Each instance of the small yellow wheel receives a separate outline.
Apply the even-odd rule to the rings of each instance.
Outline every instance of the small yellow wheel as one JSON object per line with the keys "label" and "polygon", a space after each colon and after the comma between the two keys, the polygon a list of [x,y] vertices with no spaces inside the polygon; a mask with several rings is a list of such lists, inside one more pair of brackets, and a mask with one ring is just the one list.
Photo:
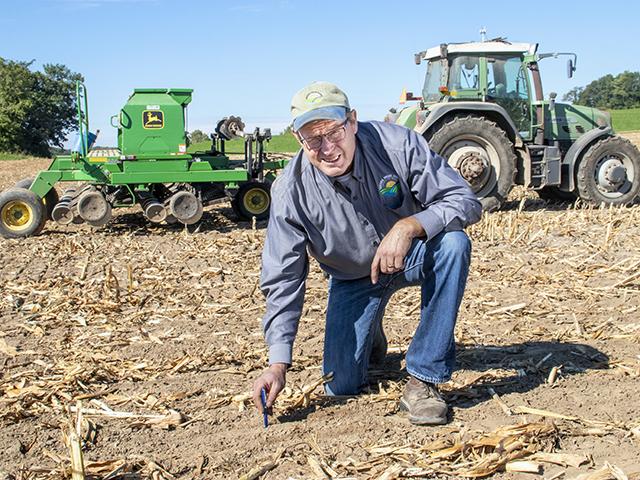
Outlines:
{"label": "small yellow wheel", "polygon": [[249,220],[254,216],[258,220],[262,220],[267,218],[269,214],[269,209],[271,201],[269,184],[257,182],[249,182],[241,185],[233,199],[232,205],[235,212],[244,219]]}
{"label": "small yellow wheel", "polygon": [[[42,200],[46,208],[48,220],[52,220],[52,213],[54,208],[59,201],[59,196],[54,186],[49,191]],[[25,178],[15,183],[15,187],[29,189],[35,178]]]}
{"label": "small yellow wheel", "polygon": [[35,235],[41,231],[46,221],[46,209],[41,199],[35,193],[23,188],[12,188],[0,194],[0,235],[6,238],[17,238]]}
{"label": "small yellow wheel", "polygon": [[267,211],[270,204],[270,200],[268,192],[261,188],[252,188],[246,192],[242,199],[244,208],[252,215],[260,215]]}

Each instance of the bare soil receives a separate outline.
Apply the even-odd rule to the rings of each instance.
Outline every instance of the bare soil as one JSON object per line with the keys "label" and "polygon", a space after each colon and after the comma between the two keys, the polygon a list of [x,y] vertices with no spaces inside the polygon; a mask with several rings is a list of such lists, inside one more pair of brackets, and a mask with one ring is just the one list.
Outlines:
{"label": "bare soil", "polygon": [[[260,323],[264,305],[258,286],[260,256],[266,225],[238,222],[226,204],[206,212],[201,223],[188,228],[149,225],[136,210],[120,211],[109,225],[98,230],[84,225],[63,227],[49,222],[40,236],[19,240],[0,240],[0,478],[66,478],[70,473],[70,450],[62,438],[77,415],[69,410],[78,406],[85,411],[79,430],[84,439],[84,461],[91,478],[318,478],[397,478],[429,465],[438,457],[439,467],[423,476],[459,478],[464,463],[428,453],[460,444],[506,426],[536,422],[553,425],[554,433],[544,441],[527,440],[528,449],[584,456],[588,461],[577,467],[541,463],[544,478],[573,478],[605,468],[600,478],[640,477],[640,207],[597,209],[544,203],[533,192],[517,189],[503,211],[490,214],[469,230],[474,250],[469,280],[456,331],[458,372],[444,390],[453,410],[450,423],[442,427],[412,427],[396,407],[406,376],[403,358],[417,321],[418,289],[399,291],[387,309],[384,326],[392,348],[383,367],[371,371],[371,391],[355,398],[324,399],[321,388],[302,389],[319,381],[327,281],[314,263],[309,277],[305,310],[295,348],[295,363],[287,378],[289,385],[267,428],[246,399],[252,382],[267,364]],[[45,161],[0,162],[0,189],[46,166]],[[497,443],[484,453],[501,459],[522,446]],[[534,474],[508,473],[499,465],[493,478],[536,478]],[[371,449],[376,446],[399,447],[394,454]],[[544,416],[526,413],[526,408],[549,411]],[[467,452],[465,460],[470,466],[477,458]]]}

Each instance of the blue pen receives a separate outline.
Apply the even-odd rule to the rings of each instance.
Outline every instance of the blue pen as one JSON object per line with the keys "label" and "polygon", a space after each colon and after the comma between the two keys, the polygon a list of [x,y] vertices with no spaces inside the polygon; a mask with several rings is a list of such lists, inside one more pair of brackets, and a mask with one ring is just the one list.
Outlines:
{"label": "blue pen", "polygon": [[269,423],[268,422],[268,417],[266,401],[266,392],[264,388],[262,388],[261,391],[261,399],[263,411],[263,414],[264,428],[267,428]]}

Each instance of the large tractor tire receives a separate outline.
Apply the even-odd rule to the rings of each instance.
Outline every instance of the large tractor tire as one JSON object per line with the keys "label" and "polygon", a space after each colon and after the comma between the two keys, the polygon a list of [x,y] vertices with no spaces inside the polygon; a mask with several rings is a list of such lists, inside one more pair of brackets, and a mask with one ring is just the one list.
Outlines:
{"label": "large tractor tire", "polygon": [[[42,200],[46,208],[47,214],[47,218],[52,221],[52,213],[55,206],[59,201],[59,197],[58,193],[55,188],[51,188],[51,189],[45,196]],[[29,189],[34,181],[34,178],[24,178],[16,183],[14,187],[20,188]]]}
{"label": "large tractor tire", "polygon": [[577,184],[579,195],[584,201],[598,205],[603,203],[624,205],[632,203],[638,196],[640,192],[640,151],[628,140],[618,136],[610,136],[596,142],[586,151],[580,160],[577,171]]}
{"label": "large tractor tire", "polygon": [[546,186],[537,191],[538,196],[542,199],[548,202],[556,203],[565,202],[574,202],[579,197],[573,192],[569,192],[562,190],[555,186]]}
{"label": "large tractor tire", "polygon": [[34,193],[24,188],[12,188],[0,193],[0,234],[5,238],[18,238],[36,235],[42,231],[47,219],[46,209],[42,200]]}
{"label": "large tractor tire", "polygon": [[250,220],[254,217],[258,220],[263,220],[268,218],[271,201],[270,190],[270,186],[268,183],[254,182],[249,182],[241,185],[234,197],[233,196],[232,207],[236,215],[246,220]]}
{"label": "large tractor tire", "polygon": [[494,122],[482,117],[469,115],[452,117],[446,120],[428,134],[426,138],[431,149],[445,158],[452,167],[457,170],[468,183],[479,198],[485,211],[497,210],[505,200],[514,183],[516,171],[516,156],[513,145],[504,131]]}

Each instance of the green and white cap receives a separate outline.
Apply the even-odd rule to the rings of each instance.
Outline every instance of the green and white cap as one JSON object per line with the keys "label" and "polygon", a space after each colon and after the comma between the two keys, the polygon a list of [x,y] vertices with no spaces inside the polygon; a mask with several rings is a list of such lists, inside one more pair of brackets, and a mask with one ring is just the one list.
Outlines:
{"label": "green and white cap", "polygon": [[297,131],[309,122],[317,120],[329,120],[344,121],[350,109],[349,101],[345,93],[334,84],[322,81],[316,81],[298,91],[293,97],[291,103],[291,111],[293,119],[293,130]]}

